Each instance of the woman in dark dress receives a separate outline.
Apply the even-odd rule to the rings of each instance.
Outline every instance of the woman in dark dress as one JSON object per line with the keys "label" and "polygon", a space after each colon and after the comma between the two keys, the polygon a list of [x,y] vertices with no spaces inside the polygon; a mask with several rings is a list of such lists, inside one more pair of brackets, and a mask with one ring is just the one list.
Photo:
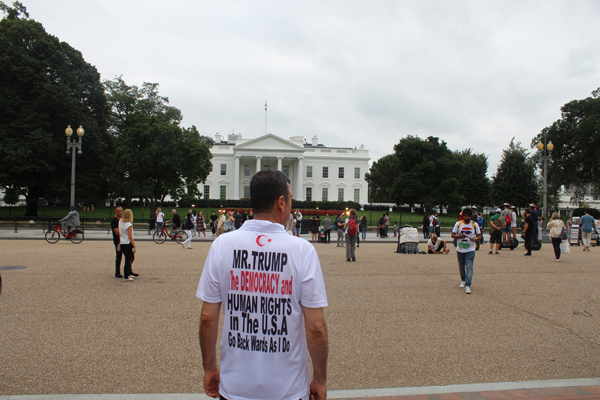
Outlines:
{"label": "woman in dark dress", "polygon": [[319,228],[320,224],[320,219],[317,217],[319,216],[315,216],[311,218],[311,226],[312,240],[310,240],[314,243],[318,241]]}

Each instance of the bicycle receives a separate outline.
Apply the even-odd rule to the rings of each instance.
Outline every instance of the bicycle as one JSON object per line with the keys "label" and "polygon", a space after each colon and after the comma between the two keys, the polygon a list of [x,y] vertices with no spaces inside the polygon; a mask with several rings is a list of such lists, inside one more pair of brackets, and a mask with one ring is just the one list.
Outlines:
{"label": "bicycle", "polygon": [[182,230],[177,230],[171,234],[168,230],[165,224],[160,231],[156,231],[153,235],[153,241],[158,244],[164,243],[168,237],[180,244],[189,238],[186,232]]}
{"label": "bicycle", "polygon": [[60,227],[60,220],[54,228],[49,229],[45,234],[45,239],[47,242],[52,244],[58,242],[62,235],[65,239],[70,239],[72,243],[79,244],[84,240],[84,235],[83,231],[76,229],[71,230],[65,234]]}

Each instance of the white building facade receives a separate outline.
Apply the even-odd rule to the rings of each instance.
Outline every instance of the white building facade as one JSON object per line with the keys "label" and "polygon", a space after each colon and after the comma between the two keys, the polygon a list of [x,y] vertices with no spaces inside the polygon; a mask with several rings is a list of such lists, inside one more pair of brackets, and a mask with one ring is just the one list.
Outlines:
{"label": "white building facade", "polygon": [[215,143],[211,149],[212,155],[213,170],[206,180],[199,188],[205,199],[245,199],[250,197],[250,180],[257,171],[269,168],[284,172],[290,179],[293,198],[299,201],[354,201],[361,204],[368,204],[368,186],[364,176],[368,171],[369,153],[361,145],[359,149],[336,147],[328,147],[318,144],[318,137],[313,137],[311,143],[306,143],[303,136],[293,136],[286,140],[270,133],[254,139],[245,139],[240,135],[230,134],[225,141],[218,133],[215,137]]}

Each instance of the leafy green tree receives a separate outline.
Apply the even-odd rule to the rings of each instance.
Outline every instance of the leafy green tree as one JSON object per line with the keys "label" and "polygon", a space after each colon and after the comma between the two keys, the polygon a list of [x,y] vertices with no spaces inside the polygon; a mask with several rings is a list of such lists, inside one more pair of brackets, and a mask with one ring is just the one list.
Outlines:
{"label": "leafy green tree", "polygon": [[527,150],[521,146],[521,143],[514,143],[514,137],[508,148],[503,151],[501,162],[493,179],[491,187],[490,199],[493,205],[499,205],[507,202],[518,207],[525,207],[532,202],[537,202],[538,198],[538,178],[535,173],[536,169],[535,161],[529,156]]}
{"label": "leafy green tree", "polygon": [[64,131],[69,124],[75,127],[82,124],[86,132],[84,137],[83,154],[77,157],[76,195],[78,199],[105,199],[107,190],[105,168],[106,155],[111,152],[111,138],[106,132],[107,117],[104,93],[97,70],[84,60],[80,52],[46,32],[41,24],[30,19],[25,7],[17,1],[10,7],[0,1],[0,9],[6,14],[0,22],[0,160],[0,186],[24,194],[27,200],[26,216],[37,216],[37,200],[42,197],[69,199],[71,158],[66,154],[65,136]]}
{"label": "leafy green tree", "polygon": [[392,190],[392,194],[398,205],[403,203],[428,205],[440,205],[444,206],[461,204],[464,200],[463,196],[459,193],[458,188],[459,181],[462,170],[459,160],[447,146],[445,141],[440,142],[438,138],[429,136],[426,140],[409,135],[394,146],[395,153],[398,159],[398,170]]}
{"label": "leafy green tree", "polygon": [[459,181],[459,191],[464,197],[465,204],[472,205],[485,206],[489,204],[489,193],[491,184],[490,180],[487,176],[488,164],[488,157],[483,153],[472,153],[470,149],[454,153],[462,166],[462,172]]}
{"label": "leafy green tree", "polygon": [[391,192],[399,166],[399,160],[395,154],[389,154],[374,162],[368,173],[365,174],[365,178],[369,186],[369,201],[377,203],[386,203],[395,202]]}
{"label": "leafy green tree", "polygon": [[153,208],[168,195],[176,199],[184,197],[201,197],[198,186],[208,176],[212,169],[210,148],[213,143],[212,139],[200,135],[195,126],[182,129],[179,125],[182,118],[180,111],[174,107],[168,106],[168,98],[159,96],[157,83],[145,83],[141,89],[135,86],[128,86],[120,76],[113,80],[104,82],[111,111],[111,124],[110,131],[115,138],[115,151],[111,169],[111,185],[113,197],[132,198],[136,197],[150,200]]}
{"label": "leafy green tree", "polygon": [[[574,201],[579,203],[589,191],[597,194],[600,190],[600,88],[592,92],[592,96],[582,100],[574,100],[564,105],[561,109],[561,118],[548,127],[542,129],[541,133],[534,137],[531,144],[532,148],[546,136],[546,141],[554,143],[554,148],[551,152],[553,160],[548,166],[548,192],[551,197],[556,197],[558,190],[564,185],[574,191],[575,196]],[[536,151],[535,158],[541,171],[543,165],[539,160],[540,153]]]}

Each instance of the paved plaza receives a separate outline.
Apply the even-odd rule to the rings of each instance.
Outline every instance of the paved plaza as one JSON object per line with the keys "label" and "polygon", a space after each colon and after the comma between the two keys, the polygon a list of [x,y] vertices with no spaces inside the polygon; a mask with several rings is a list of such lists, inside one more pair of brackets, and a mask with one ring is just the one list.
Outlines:
{"label": "paved plaza", "polygon": [[[322,264],[329,302],[326,312],[330,343],[328,387],[331,398],[408,396],[412,399],[493,398],[480,393],[491,393],[498,398],[518,397],[543,398],[600,398],[600,247],[584,253],[576,246],[560,263],[552,262],[553,254],[549,243],[527,259],[522,249],[502,250],[500,255],[487,255],[486,247],[476,255],[472,295],[460,289],[455,249],[452,245],[450,255],[397,255],[395,243],[370,241],[357,248],[357,262],[345,262],[345,249],[331,245],[315,244]],[[194,296],[210,242],[194,242],[192,251],[170,242],[160,245],[140,238],[133,270],[141,275],[133,283],[114,278],[114,246],[105,233],[105,240],[87,240],[78,245],[63,240],[53,245],[39,239],[1,240],[0,272],[4,287],[0,302],[0,398],[39,398],[34,395],[71,394],[110,394],[115,396],[76,397],[118,399],[144,394],[140,398],[169,398],[165,394],[183,394],[172,398],[201,398],[197,394],[203,393],[201,361],[197,334],[201,301]],[[521,390],[551,386],[556,389]],[[456,398],[458,392],[474,392]],[[518,382],[543,381],[535,385]]]}

